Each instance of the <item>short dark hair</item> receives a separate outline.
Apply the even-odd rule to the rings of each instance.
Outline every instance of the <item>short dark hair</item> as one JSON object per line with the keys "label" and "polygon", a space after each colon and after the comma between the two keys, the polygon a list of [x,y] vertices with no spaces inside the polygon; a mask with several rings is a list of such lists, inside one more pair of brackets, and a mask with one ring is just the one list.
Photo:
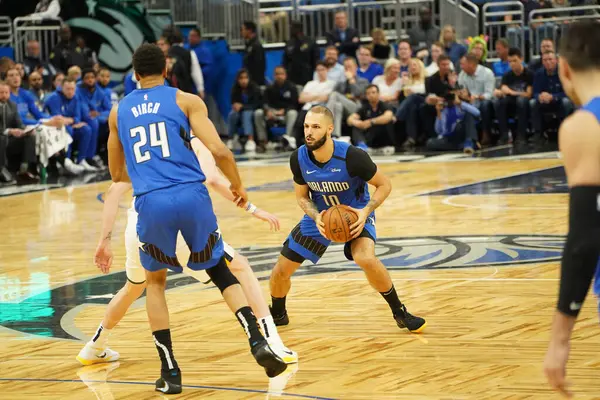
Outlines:
{"label": "short dark hair", "polygon": [[374,84],[370,84],[370,86],[369,84],[365,90],[365,94],[369,89],[373,88],[377,89],[378,93],[379,92],[379,88],[378,86]]}
{"label": "short dark hair", "polygon": [[515,56],[521,58],[523,58],[521,50],[517,48],[513,47],[512,46],[509,50],[508,55],[509,57],[513,57]]}
{"label": "short dark hair", "polygon": [[441,54],[438,58],[437,62],[438,66],[442,61],[449,61],[451,60],[450,57],[445,54]]}
{"label": "short dark hair", "polygon": [[92,68],[84,68],[82,72],[81,78],[82,77],[84,79],[87,74],[92,73],[96,78],[96,73],[94,69]]}
{"label": "short dark hair", "polygon": [[285,66],[281,65],[277,65],[279,66],[276,66],[274,70],[276,71],[276,70],[280,69],[287,73],[287,68],[286,70]]}
{"label": "short dark hair", "polygon": [[436,41],[432,43],[432,47],[434,45],[444,50],[445,50],[445,47],[443,43],[439,41]]}
{"label": "short dark hair", "polygon": [[410,41],[406,40],[407,39],[403,39],[398,42],[398,46],[399,48],[400,44],[405,43],[409,45],[409,47],[413,48],[412,47]]}
{"label": "short dark hair", "polygon": [[509,43],[507,39],[503,38],[500,38],[496,40],[496,44],[501,44],[503,47],[508,48],[509,48]]}
{"label": "short dark hair", "polygon": [[165,28],[163,31],[162,36],[166,42],[170,45],[176,44],[184,42],[184,38],[181,32],[177,27],[172,26]]}
{"label": "short dark hair", "polygon": [[74,83],[72,84],[76,85],[76,80],[74,78],[70,78],[66,77],[63,82],[63,87],[64,85],[64,84],[69,83]]}
{"label": "short dark hair", "polygon": [[565,59],[571,68],[575,71],[582,71],[594,69],[598,69],[600,64],[600,46],[597,45],[600,43],[600,23],[592,20],[584,20],[571,23],[562,37],[560,41],[560,51],[561,57]]}
{"label": "short dark hair", "polygon": [[196,28],[192,28],[191,27],[190,32],[194,32],[198,34],[201,38],[202,37],[201,32],[199,28],[195,27]]}
{"label": "short dark hair", "polygon": [[328,68],[326,63],[322,60],[320,60],[316,62],[315,67],[315,71],[316,69],[316,67],[321,66],[325,67],[326,69]]}
{"label": "short dark hair", "polygon": [[333,114],[331,110],[325,106],[321,105],[315,105],[309,109],[309,112],[316,114],[318,114],[325,115],[328,120],[333,123],[334,119]]}
{"label": "short dark hair", "polygon": [[146,43],[137,48],[133,55],[133,70],[141,77],[145,77],[155,75],[162,75],[162,74],[166,67],[166,59],[161,49],[157,45]]}
{"label": "short dark hair", "polygon": [[476,55],[472,53],[469,53],[464,56],[467,62],[475,64],[478,64],[480,60]]}
{"label": "short dark hair", "polygon": [[245,28],[253,33],[255,33],[257,32],[257,28],[256,24],[252,21],[244,21],[242,24]]}

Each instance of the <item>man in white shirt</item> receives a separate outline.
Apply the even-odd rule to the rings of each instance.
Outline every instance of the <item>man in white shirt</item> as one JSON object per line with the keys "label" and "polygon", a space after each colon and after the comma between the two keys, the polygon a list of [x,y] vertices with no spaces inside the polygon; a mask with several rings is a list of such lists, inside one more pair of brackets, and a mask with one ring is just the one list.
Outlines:
{"label": "man in white shirt", "polygon": [[[327,78],[335,82],[345,82],[346,80],[344,67],[338,63],[339,53],[337,48],[333,46],[328,46],[325,51],[325,57],[323,62],[327,69]],[[317,81],[318,79],[316,70],[313,76],[313,80]]]}

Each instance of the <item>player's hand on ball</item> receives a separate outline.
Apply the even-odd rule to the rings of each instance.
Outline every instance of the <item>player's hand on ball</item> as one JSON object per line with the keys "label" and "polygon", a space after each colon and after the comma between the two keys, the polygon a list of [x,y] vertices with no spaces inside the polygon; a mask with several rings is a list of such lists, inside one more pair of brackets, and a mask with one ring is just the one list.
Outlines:
{"label": "player's hand on ball", "polygon": [[98,246],[95,253],[95,263],[98,268],[106,275],[109,271],[113,260],[113,255],[110,243],[110,241],[104,240]]}
{"label": "player's hand on ball", "polygon": [[243,187],[235,188],[232,186],[230,186],[230,190],[234,196],[234,202],[238,207],[242,208],[247,204],[248,200],[248,196],[244,188]]}
{"label": "player's hand on ball", "polygon": [[347,207],[349,208],[356,213],[358,217],[357,221],[350,225],[350,234],[352,238],[353,239],[359,236],[360,235],[364,228],[368,214],[367,215],[364,209],[356,209],[351,207]]}
{"label": "player's hand on ball", "polygon": [[329,240],[331,240],[331,239],[327,237],[325,230],[325,224],[322,219],[323,215],[326,211],[324,210],[317,215],[315,222],[316,222],[316,225],[321,235]]}
{"label": "player's hand on ball", "polygon": [[557,391],[565,397],[572,398],[572,393],[567,389],[568,383],[566,380],[566,367],[569,355],[570,347],[569,342],[560,342],[552,340],[550,343],[544,362],[544,372],[549,383],[552,388]]}
{"label": "player's hand on ball", "polygon": [[261,209],[257,209],[255,213],[253,215],[257,218],[264,221],[268,222],[270,226],[270,229],[274,231],[279,231],[280,227],[280,222],[277,217]]}

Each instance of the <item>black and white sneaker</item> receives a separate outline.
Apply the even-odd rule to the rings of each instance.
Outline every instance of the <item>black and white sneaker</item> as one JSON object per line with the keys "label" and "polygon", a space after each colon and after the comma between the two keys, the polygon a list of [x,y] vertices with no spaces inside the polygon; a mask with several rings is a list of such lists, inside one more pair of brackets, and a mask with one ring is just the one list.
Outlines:
{"label": "black and white sneaker", "polygon": [[182,385],[181,372],[179,368],[167,371],[161,370],[161,377],[156,381],[156,385],[155,390],[162,393],[167,394],[178,394],[182,392]]}
{"label": "black and white sneaker", "polygon": [[258,343],[252,347],[251,352],[258,364],[264,368],[267,375],[270,378],[276,377],[285,371],[288,365],[276,354],[272,350],[266,341],[261,341],[263,342]]}

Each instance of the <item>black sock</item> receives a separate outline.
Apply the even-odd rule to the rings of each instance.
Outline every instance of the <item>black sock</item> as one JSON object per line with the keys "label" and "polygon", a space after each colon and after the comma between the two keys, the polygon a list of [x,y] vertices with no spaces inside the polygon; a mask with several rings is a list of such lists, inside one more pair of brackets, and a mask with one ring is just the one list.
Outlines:
{"label": "black sock", "polygon": [[271,309],[272,315],[276,317],[285,314],[286,310],[286,296],[282,297],[283,298],[278,298],[271,296],[272,301],[272,305]]}
{"label": "black sock", "polygon": [[178,365],[173,354],[171,338],[170,329],[166,329],[153,332],[153,336],[156,347],[160,357],[162,366],[161,369],[165,371],[173,370],[178,368]]}
{"label": "black sock", "polygon": [[380,292],[380,293],[386,301],[388,304],[394,315],[396,315],[401,309],[402,304],[398,297],[397,293],[394,286],[392,285],[391,289],[389,291],[385,292]]}
{"label": "black sock", "polygon": [[259,330],[257,320],[250,307],[248,305],[237,310],[235,314],[242,327],[247,335],[249,339],[250,346],[253,347],[258,343],[265,340],[264,336],[262,334]]}

